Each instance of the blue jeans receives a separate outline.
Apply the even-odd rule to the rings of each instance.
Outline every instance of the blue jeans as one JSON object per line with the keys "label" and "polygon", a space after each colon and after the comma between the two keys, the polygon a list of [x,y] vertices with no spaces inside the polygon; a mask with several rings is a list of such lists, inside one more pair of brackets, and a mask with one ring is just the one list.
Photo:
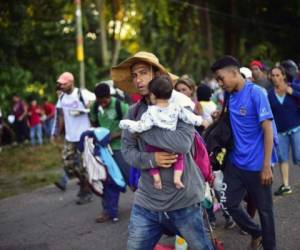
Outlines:
{"label": "blue jeans", "polygon": [[128,229],[129,233],[127,245],[127,250],[152,250],[166,230],[182,236],[187,242],[190,248],[194,250],[212,250],[213,248],[212,244],[207,235],[203,220],[203,212],[200,203],[189,207],[167,212],[157,212],[146,209],[138,205],[133,205]]}
{"label": "blue jeans", "polygon": [[50,119],[45,120],[44,124],[44,128],[46,136],[49,138],[51,137],[51,135],[54,123],[54,118]]}
{"label": "blue jeans", "polygon": [[109,217],[113,219],[118,217],[119,204],[120,192],[120,187],[116,184],[114,182],[109,175],[108,177],[107,175],[107,179],[105,183],[104,182],[104,187],[102,199],[102,208],[104,213],[108,215],[109,215]]}
{"label": "blue jeans", "polygon": [[292,152],[293,162],[296,165],[300,165],[300,129],[290,134],[283,135],[282,133],[278,133],[278,135],[279,143],[277,147],[277,151],[280,163],[284,162],[288,162],[289,158],[289,148],[291,147]]}
{"label": "blue jeans", "polygon": [[37,137],[37,141],[40,146],[43,142],[42,135],[42,126],[41,124],[37,124],[36,126],[30,128],[30,135],[31,145],[35,145],[36,144],[35,141],[35,137]]}

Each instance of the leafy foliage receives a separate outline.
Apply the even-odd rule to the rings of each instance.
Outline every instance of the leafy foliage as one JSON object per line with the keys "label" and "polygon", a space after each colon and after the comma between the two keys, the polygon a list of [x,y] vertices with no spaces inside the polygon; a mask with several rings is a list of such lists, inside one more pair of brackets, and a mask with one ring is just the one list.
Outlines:
{"label": "leafy foliage", "polygon": [[[251,59],[255,58],[272,63],[289,58],[300,61],[299,47],[300,37],[299,29],[300,13],[300,3],[296,0],[283,1],[218,0],[167,0],[153,1],[131,0],[84,0],[82,4],[82,9],[87,88],[91,88],[102,79],[109,77],[109,71],[112,63],[117,63],[139,50],[152,51],[169,70],[178,75],[186,73],[191,75],[199,82],[207,73],[212,60],[224,54],[232,54],[240,59],[243,64],[247,65]],[[79,66],[75,57],[76,46],[75,7],[73,1],[55,0],[50,1],[42,0],[17,0],[13,1],[0,1],[0,96],[1,108],[8,112],[9,100],[12,92],[16,92],[25,97],[27,93],[27,86],[34,84],[43,88],[46,95],[55,101],[55,82],[57,75],[64,71],[72,71],[78,80]],[[105,40],[107,44],[106,49],[109,56],[109,63],[103,61],[103,53],[101,49]],[[105,32],[104,40],[100,39],[101,32]],[[101,21],[105,29],[101,29]]]}

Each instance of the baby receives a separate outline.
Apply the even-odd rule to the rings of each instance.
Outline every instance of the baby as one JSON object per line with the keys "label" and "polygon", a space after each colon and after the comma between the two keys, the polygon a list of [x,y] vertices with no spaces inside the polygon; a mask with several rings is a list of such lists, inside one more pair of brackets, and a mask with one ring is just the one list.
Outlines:
{"label": "baby", "polygon": [[[140,133],[149,130],[154,126],[164,129],[168,129],[174,131],[176,130],[178,119],[180,119],[189,124],[196,126],[201,126],[207,127],[208,123],[202,119],[202,117],[196,115],[187,109],[169,101],[172,95],[173,87],[171,79],[167,76],[159,76],[150,81],[149,85],[150,101],[152,105],[148,107],[147,111],[142,115],[140,121],[126,120],[121,120],[119,125],[121,129],[128,129],[132,133]],[[181,178],[184,167],[182,154],[178,154],[177,162],[174,165],[174,183],[177,189],[184,188]],[[162,184],[160,174],[158,168],[151,168],[150,173],[154,179],[154,186],[158,189],[162,189]],[[146,150],[149,152],[156,152],[160,150],[148,144]]]}

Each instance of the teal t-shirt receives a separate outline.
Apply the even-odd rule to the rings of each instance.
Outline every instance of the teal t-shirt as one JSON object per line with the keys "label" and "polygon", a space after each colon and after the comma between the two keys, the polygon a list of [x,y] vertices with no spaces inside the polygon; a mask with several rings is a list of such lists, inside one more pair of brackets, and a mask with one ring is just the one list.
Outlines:
{"label": "teal t-shirt", "polygon": [[[118,132],[122,131],[119,127],[119,122],[121,122],[115,118],[117,118],[116,105],[116,99],[115,97],[111,97],[111,101],[108,107],[102,110],[104,112],[98,111],[96,115],[96,111],[95,113],[96,100],[92,105],[91,107],[90,118],[92,122],[98,121],[96,120],[97,118],[100,125],[100,126],[109,129],[111,133]],[[110,144],[113,150],[120,150],[121,148],[121,138],[118,138],[113,140]],[[120,101],[122,114],[122,118],[123,118],[127,115],[129,107],[127,103]]]}

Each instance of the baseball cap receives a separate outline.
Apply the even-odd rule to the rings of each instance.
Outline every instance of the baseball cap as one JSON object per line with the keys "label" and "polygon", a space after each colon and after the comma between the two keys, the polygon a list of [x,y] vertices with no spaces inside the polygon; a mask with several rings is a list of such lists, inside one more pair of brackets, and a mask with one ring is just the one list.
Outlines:
{"label": "baseball cap", "polygon": [[250,67],[255,66],[256,66],[261,70],[265,69],[264,68],[264,66],[262,62],[258,60],[252,60],[250,63]]}
{"label": "baseball cap", "polygon": [[240,73],[245,77],[243,78],[249,79],[247,78],[252,78],[252,72],[249,68],[245,67],[241,67],[240,69]]}
{"label": "baseball cap", "polygon": [[65,72],[63,73],[58,77],[57,82],[62,83],[72,82],[74,81],[74,77],[72,73],[68,72]]}

